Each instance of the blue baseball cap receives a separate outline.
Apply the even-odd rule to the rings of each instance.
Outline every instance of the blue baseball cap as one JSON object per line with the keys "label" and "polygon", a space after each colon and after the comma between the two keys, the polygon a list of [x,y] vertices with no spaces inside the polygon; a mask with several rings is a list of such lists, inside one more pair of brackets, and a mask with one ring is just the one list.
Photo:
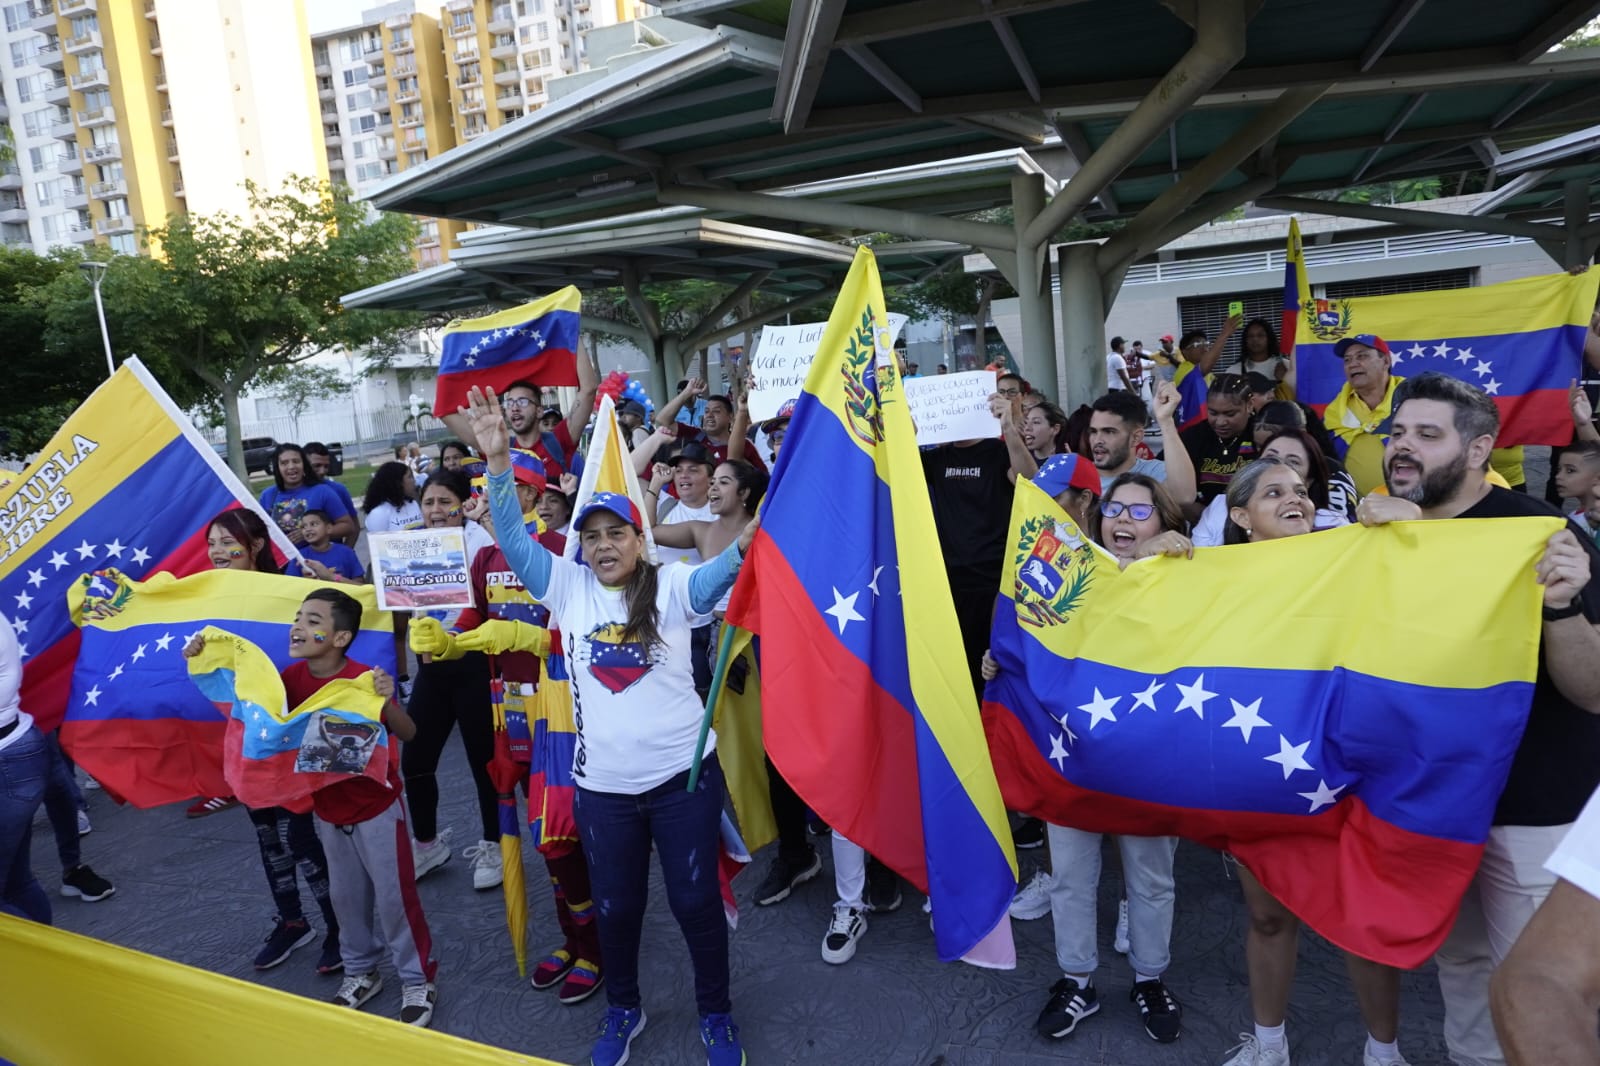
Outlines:
{"label": "blue baseball cap", "polygon": [[1358,334],[1339,340],[1334,346],[1333,353],[1335,357],[1342,360],[1349,347],[1358,344],[1369,347],[1386,355],[1391,355],[1389,345],[1380,337],[1373,334]]}
{"label": "blue baseball cap", "polygon": [[580,510],[572,522],[572,528],[580,531],[588,517],[600,511],[608,511],[637,528],[642,529],[644,524],[638,508],[628,496],[619,493],[607,492],[598,492],[593,494]]}
{"label": "blue baseball cap", "polygon": [[1031,481],[1054,498],[1069,488],[1092,492],[1098,495],[1101,491],[1101,476],[1091,462],[1076,454],[1057,454],[1049,457],[1042,463]]}

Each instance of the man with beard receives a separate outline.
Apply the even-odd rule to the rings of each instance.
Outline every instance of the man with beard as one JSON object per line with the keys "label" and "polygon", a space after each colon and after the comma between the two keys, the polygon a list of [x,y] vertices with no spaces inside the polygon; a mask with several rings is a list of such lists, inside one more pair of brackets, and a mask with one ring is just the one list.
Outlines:
{"label": "man with beard", "polygon": [[[1449,937],[1436,955],[1446,1013],[1444,1030],[1452,1061],[1463,1066],[1498,1066],[1505,1063],[1489,1015],[1489,977],[1552,888],[1555,877],[1544,864],[1600,783],[1600,584],[1600,551],[1571,525],[1552,536],[1534,572],[1545,593],[1538,671],[1528,724],[1517,747],[1480,866]],[[1356,509],[1359,520],[1370,526],[1400,520],[1558,515],[1547,503],[1489,483],[1490,456],[1499,430],[1499,413],[1491,397],[1469,384],[1432,371],[1405,381],[1393,395],[1393,415],[1384,452],[1384,471],[1389,494],[1367,496]]]}
{"label": "man with beard", "polygon": [[[579,382],[577,396],[564,421],[555,421],[547,426],[544,420],[546,412],[541,406],[542,389],[530,381],[517,381],[501,392],[500,399],[512,437],[511,447],[534,452],[544,461],[547,484],[557,485],[563,473],[572,472],[576,459],[576,445],[594,412],[599,384],[599,374],[592,360],[580,351],[575,359]],[[464,413],[450,412],[441,419],[457,438],[473,445],[477,444],[470,422]]]}
{"label": "man with beard", "polygon": [[1138,458],[1136,450],[1142,442],[1149,415],[1146,405],[1135,395],[1125,390],[1108,391],[1094,402],[1086,438],[1091,459],[1100,476],[1102,496],[1119,475],[1130,472],[1143,474],[1166,483],[1173,496],[1182,503],[1192,502],[1196,493],[1194,468],[1182,446],[1174,419],[1180,402],[1177,390],[1171,383],[1162,383],[1157,392],[1155,406],[1155,420],[1166,443],[1164,460]]}

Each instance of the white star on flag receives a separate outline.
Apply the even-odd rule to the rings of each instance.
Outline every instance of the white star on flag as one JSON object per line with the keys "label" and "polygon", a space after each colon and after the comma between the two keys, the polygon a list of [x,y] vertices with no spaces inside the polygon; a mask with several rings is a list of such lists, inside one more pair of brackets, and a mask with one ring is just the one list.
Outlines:
{"label": "white star on flag", "polygon": [[1425,356],[1427,350],[1419,343],[1415,343],[1406,353],[1415,358],[1420,358]]}
{"label": "white star on flag", "polygon": [[108,557],[113,557],[120,558],[125,547],[120,542],[120,540],[115,539],[104,547]]}
{"label": "white star on flag", "polygon": [[528,334],[535,344],[543,344],[543,339],[541,333],[537,330],[533,330]]}
{"label": "white star on flag", "polygon": [[1154,696],[1166,686],[1153,678],[1148,687],[1141,692],[1132,694],[1135,703],[1129,709],[1129,714],[1143,706],[1155,711]]}
{"label": "white star on flag", "polygon": [[118,664],[108,678],[108,681],[113,681],[120,677],[124,671],[125,664]]}
{"label": "white star on flag", "polygon": [[166,651],[171,643],[175,639],[173,633],[167,632],[162,637],[157,640],[156,645],[158,651]]}
{"label": "white star on flag", "polygon": [[132,558],[132,564],[142,565],[148,563],[151,557],[149,552],[145,548],[141,547],[135,549]]}
{"label": "white star on flag", "polygon": [[54,551],[49,562],[57,572],[68,564],[68,558],[62,551]]}
{"label": "white star on flag", "polygon": [[1233,710],[1233,717],[1223,724],[1223,728],[1239,728],[1246,744],[1250,742],[1252,730],[1256,728],[1270,726],[1271,723],[1260,716],[1259,711],[1262,700],[1259,697],[1249,704],[1243,704],[1236,700],[1230,698]]}
{"label": "white star on flag", "polygon": [[19,617],[13,621],[12,625],[15,633],[21,635],[26,633],[28,626],[27,620]]}
{"label": "white star on flag", "polygon": [[1475,357],[1470,347],[1457,348],[1456,360],[1464,364],[1471,362]]}
{"label": "white star on flag", "polygon": [[1501,386],[1497,379],[1491,378],[1483,387],[1486,394],[1491,395],[1497,395]]}
{"label": "white star on flag", "polygon": [[79,559],[89,559],[94,553],[94,547],[85,540],[75,549],[79,554]]}
{"label": "white star on flag", "polygon": [[1339,793],[1343,791],[1346,786],[1342,785],[1330,790],[1325,780],[1319,779],[1319,784],[1316,790],[1312,792],[1296,793],[1311,802],[1309,813],[1314,813],[1322,807],[1333,805],[1336,801]]}
{"label": "white star on flag", "polygon": [[868,583],[868,587],[872,592],[875,597],[881,594],[877,586],[878,577],[885,568],[882,566],[877,566],[874,570],[872,578]]}
{"label": "white star on flag", "polygon": [[1117,721],[1113,709],[1120,700],[1120,697],[1104,697],[1099,689],[1095,687],[1093,700],[1089,703],[1079,706],[1078,709],[1087,713],[1091,716],[1090,731],[1102,720]]}
{"label": "white star on flag", "polygon": [[1473,371],[1479,378],[1491,373],[1492,369],[1488,362],[1479,360]]}
{"label": "white star on flag", "polygon": [[1179,682],[1177,686],[1183,695],[1181,701],[1174,709],[1174,713],[1179,713],[1186,709],[1194,710],[1198,717],[1203,720],[1204,716],[1204,704],[1217,694],[1204,689],[1204,674],[1199,674],[1192,685],[1185,685]]}
{"label": "white star on flag", "polygon": [[1442,342],[1435,346],[1433,354],[1435,358],[1442,358],[1447,357],[1451,348],[1445,343]]}
{"label": "white star on flag", "polygon": [[477,361],[475,356],[470,355],[466,357],[465,362],[467,366],[471,367],[475,366]]}
{"label": "white star on flag", "polygon": [[24,659],[28,657],[29,654],[26,643],[19,643],[19,657]]}
{"label": "white star on flag", "polygon": [[19,609],[27,609],[31,606],[32,596],[25,590],[17,593],[15,597],[16,603]]}
{"label": "white star on flag", "polygon": [[91,689],[84,693],[85,706],[97,706],[98,698],[103,694],[97,685],[91,687]]}
{"label": "white star on flag", "polygon": [[39,587],[45,580],[42,569],[34,569],[29,571],[26,583],[35,588]]}
{"label": "white star on flag", "polygon": [[835,586],[832,591],[835,602],[833,606],[823,612],[834,617],[837,623],[839,635],[843,634],[848,624],[854,621],[865,621],[864,617],[855,610],[855,603],[859,596],[858,592],[844,597]]}
{"label": "white star on flag", "polygon": [[130,661],[136,662],[143,658],[146,652],[148,644],[140,644],[132,655]]}
{"label": "white star on flag", "polygon": [[1070,755],[1062,744],[1062,734],[1051,734],[1051,750],[1048,757],[1058,764],[1058,771],[1064,770],[1064,759]]}
{"label": "white star on flag", "polygon": [[1297,745],[1292,745],[1280,733],[1280,749],[1278,753],[1264,757],[1266,761],[1277,762],[1283,769],[1283,776],[1286,781],[1294,771],[1303,770],[1309,771],[1314,769],[1303,757],[1309,746],[1310,741]]}
{"label": "white star on flag", "polygon": [[269,732],[266,728],[262,728],[259,734],[260,739],[265,740],[269,738]]}

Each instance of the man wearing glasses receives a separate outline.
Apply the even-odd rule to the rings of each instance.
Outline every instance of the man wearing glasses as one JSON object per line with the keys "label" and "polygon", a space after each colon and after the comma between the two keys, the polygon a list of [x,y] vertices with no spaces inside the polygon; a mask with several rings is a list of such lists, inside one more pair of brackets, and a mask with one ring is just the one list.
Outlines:
{"label": "man wearing glasses", "polygon": [[501,398],[508,426],[514,438],[513,447],[536,452],[545,462],[547,484],[556,485],[564,473],[572,472],[577,442],[585,430],[594,410],[599,381],[598,372],[590,358],[580,352],[576,359],[579,382],[577,396],[565,419],[546,430],[541,428],[543,413],[540,388],[530,382],[520,381],[509,386]]}

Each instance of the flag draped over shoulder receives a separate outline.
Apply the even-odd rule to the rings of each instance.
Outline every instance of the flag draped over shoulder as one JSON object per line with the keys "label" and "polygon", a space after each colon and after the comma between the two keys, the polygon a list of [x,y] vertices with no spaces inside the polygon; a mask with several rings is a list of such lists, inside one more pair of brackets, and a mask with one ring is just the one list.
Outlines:
{"label": "flag draped over shoulder", "polygon": [[[139,582],[111,569],[80,578],[68,592],[72,619],[82,626],[82,638],[60,739],[74,760],[112,792],[136,806],[149,807],[204,796],[233,794],[224,774],[223,743],[229,720],[191,682],[182,651],[189,639],[212,625],[261,648],[275,671],[288,665],[288,630],[305,595],[326,582],[254,572],[215,569],[180,579],[164,573]],[[363,604],[362,627],[348,653],[352,659],[396,673],[391,614],[379,611],[371,585],[333,584]]]}
{"label": "flag draped over shoulder", "polygon": [[939,957],[1014,966],[1007,909],[1017,884],[1011,837],[977,714],[912,426],[895,363],[877,265],[869,249],[860,248],[841,290],[800,398],[762,511],[763,521],[729,605],[728,620],[760,635],[764,729],[768,754],[781,773],[822,819],[930,894]]}
{"label": "flag draped over shoulder", "polygon": [[[1047,494],[1019,480],[991,650],[1002,671],[985,694],[985,725],[1008,807],[1091,832],[1181,836],[1231,851],[1294,913],[1340,948],[1407,969],[1424,962],[1444,939],[1479,861],[1498,798],[1526,721],[1537,670],[1541,596],[1531,569],[1560,520],[1543,518],[1412,522],[1372,529],[1354,526],[1272,542],[1201,550],[1193,560],[1155,558],[1124,570],[1085,538]],[[1273,626],[1216,627],[1211,612],[1247,588],[1273,588]],[[1439,574],[1464,576],[1441,585]]]}
{"label": "flag draped over shoulder", "polygon": [[1311,304],[1309,280],[1305,265],[1303,245],[1297,219],[1290,218],[1286,252],[1283,303],[1280,334],[1280,350],[1284,356],[1292,355],[1297,341],[1300,320]]}
{"label": "flag draped over shoulder", "polygon": [[539,300],[479,318],[451,321],[442,332],[442,346],[433,412],[439,418],[465,407],[470,387],[493,388],[498,394],[517,381],[528,381],[541,386],[569,386],[577,384],[576,357],[579,336],[581,295],[575,287],[569,286]]}
{"label": "flag draped over shoulder", "polygon": [[209,624],[199,633],[206,645],[197,657],[185,660],[192,683],[227,717],[223,772],[232,794],[247,806],[303,808],[315,789],[361,776],[386,786],[391,759],[396,758],[380,716],[386,701],[376,693],[370,671],[355,679],[336,678],[323,685],[311,699],[291,709],[276,665],[264,650],[242,637]]}
{"label": "flag draped over shoulder", "polygon": [[[206,554],[207,525],[218,512],[235,507],[258,508],[254,499],[135,357],[129,359],[70,416],[33,463],[0,492],[0,609],[15,627],[25,665],[21,704],[47,731],[59,725],[66,709],[79,635],[68,609],[67,592],[86,572],[113,566],[136,578],[164,571],[181,575],[212,567]],[[298,553],[274,523],[262,515],[277,548],[288,557]]]}
{"label": "flag draped over shoulder", "polygon": [[1436,370],[1473,384],[1493,397],[1501,414],[1500,446],[1570,443],[1573,431],[1567,392],[1570,381],[1581,376],[1584,340],[1600,286],[1600,271],[1591,270],[1579,275],[1560,274],[1525,278],[1481,287],[1335,300],[1316,300],[1299,317],[1295,353],[1297,399],[1321,411],[1346,383],[1341,362],[1332,353],[1336,341],[1359,333],[1382,336],[1392,352],[1394,374],[1400,378]]}

